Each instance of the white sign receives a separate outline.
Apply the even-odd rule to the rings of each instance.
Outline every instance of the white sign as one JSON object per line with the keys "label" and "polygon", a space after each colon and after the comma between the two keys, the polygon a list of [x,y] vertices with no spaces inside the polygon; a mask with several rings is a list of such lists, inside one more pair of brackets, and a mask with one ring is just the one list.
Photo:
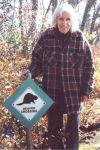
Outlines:
{"label": "white sign", "polygon": [[32,128],[32,125],[38,121],[42,116],[49,108],[54,102],[53,101],[37,84],[29,77],[28,79],[24,81],[16,91],[16,92],[14,93],[4,102],[4,106],[18,119],[28,128]]}
{"label": "white sign", "polygon": [[35,115],[36,115],[39,110],[40,112],[40,108],[41,110],[42,108],[46,103],[29,87],[16,99],[17,100],[13,102],[12,105],[18,112],[19,110],[19,114],[20,112],[22,116],[23,115],[27,120],[31,121]]}

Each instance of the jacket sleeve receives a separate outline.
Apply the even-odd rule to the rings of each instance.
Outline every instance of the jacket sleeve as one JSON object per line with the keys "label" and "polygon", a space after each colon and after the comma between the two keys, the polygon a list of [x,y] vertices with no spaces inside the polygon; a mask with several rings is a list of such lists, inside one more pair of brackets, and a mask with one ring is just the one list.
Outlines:
{"label": "jacket sleeve", "polygon": [[44,44],[43,40],[44,42],[43,34],[42,34],[37,43],[35,46],[35,48],[33,50],[32,55],[31,62],[28,68],[28,69],[31,73],[32,74],[32,78],[34,78],[42,73],[42,68],[43,54]]}
{"label": "jacket sleeve", "polygon": [[85,57],[83,69],[82,85],[81,91],[81,95],[85,95],[89,97],[90,93],[91,94],[93,87],[93,79],[94,69],[93,58],[93,54],[89,44],[85,39],[84,43],[84,47]]}

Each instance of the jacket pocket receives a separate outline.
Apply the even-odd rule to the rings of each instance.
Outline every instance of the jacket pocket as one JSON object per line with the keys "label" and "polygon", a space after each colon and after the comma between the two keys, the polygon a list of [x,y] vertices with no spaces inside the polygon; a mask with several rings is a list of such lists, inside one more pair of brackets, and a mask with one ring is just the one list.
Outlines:
{"label": "jacket pocket", "polygon": [[83,65],[84,61],[84,55],[83,55],[79,53],[74,53],[70,54],[70,57],[69,58],[71,63],[73,67],[79,67]]}
{"label": "jacket pocket", "polygon": [[56,66],[57,62],[56,55],[55,51],[51,52],[53,51],[48,51],[44,56],[44,60],[43,63],[44,61],[44,66],[47,67],[52,67]]}

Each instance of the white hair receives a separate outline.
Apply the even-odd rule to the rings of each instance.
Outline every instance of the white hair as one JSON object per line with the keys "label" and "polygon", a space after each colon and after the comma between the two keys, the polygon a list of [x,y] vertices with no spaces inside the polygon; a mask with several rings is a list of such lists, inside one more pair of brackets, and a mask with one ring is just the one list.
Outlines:
{"label": "white hair", "polygon": [[55,28],[57,24],[57,17],[59,16],[64,12],[66,12],[70,14],[71,15],[72,25],[71,31],[74,32],[72,31],[77,31],[79,28],[78,21],[78,17],[77,19],[76,14],[73,7],[69,4],[67,3],[65,3],[60,5],[55,9],[52,20],[52,24]]}

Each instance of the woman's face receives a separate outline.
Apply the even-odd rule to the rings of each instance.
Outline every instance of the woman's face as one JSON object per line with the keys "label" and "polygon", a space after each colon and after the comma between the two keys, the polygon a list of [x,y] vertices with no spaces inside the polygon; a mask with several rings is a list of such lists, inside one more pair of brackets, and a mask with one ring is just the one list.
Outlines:
{"label": "woman's face", "polygon": [[69,13],[65,12],[63,12],[59,17],[58,15],[56,22],[57,22],[57,26],[60,32],[65,34],[70,30],[72,26],[72,22],[71,15]]}

